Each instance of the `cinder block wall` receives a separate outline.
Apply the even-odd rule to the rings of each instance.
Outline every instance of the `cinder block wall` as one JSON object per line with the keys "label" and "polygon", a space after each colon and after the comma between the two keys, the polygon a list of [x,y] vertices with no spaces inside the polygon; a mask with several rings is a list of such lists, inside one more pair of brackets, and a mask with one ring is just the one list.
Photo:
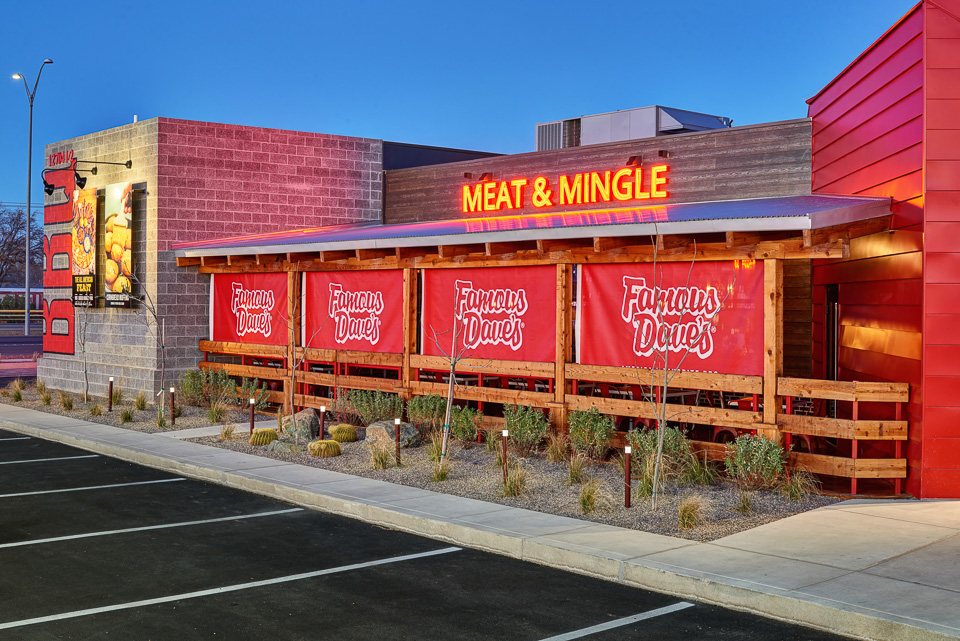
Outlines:
{"label": "cinder block wall", "polygon": [[[176,268],[172,243],[307,227],[380,220],[382,144],[379,140],[221,124],[159,118],[49,145],[46,153],[74,148],[76,157],[123,161],[131,157],[134,169],[107,173],[102,166],[96,177],[90,177],[87,187],[99,187],[124,180],[147,183],[147,189],[135,206],[137,221],[136,268],[166,325],[166,387],[173,383],[182,371],[195,367],[202,357],[197,343],[208,338],[209,275],[199,274],[197,268]],[[159,390],[160,353],[143,322],[143,311],[98,309],[89,311],[87,353],[92,392],[105,395],[107,376],[123,377],[128,390]],[[48,355],[41,359],[37,374],[56,388],[82,390],[82,368],[79,348],[75,356]]]}
{"label": "cinder block wall", "polygon": [[[122,182],[145,183],[147,190],[135,194],[134,212],[134,274],[140,275],[143,287],[154,296],[156,292],[157,180],[157,119],[152,119],[46,145],[46,158],[55,152],[73,150],[75,158],[87,161],[133,162],[131,169],[115,165],[98,164],[96,176],[84,171],[80,174],[87,178],[86,188],[103,188],[109,184]],[[86,350],[88,375],[91,393],[105,396],[108,376],[114,376],[118,382],[122,377],[127,393],[153,389],[157,364],[157,351],[152,340],[148,340],[142,312],[134,309],[106,309],[98,308],[79,312],[76,328],[86,322]],[[81,346],[75,341],[75,355],[46,354],[38,362],[37,376],[55,388],[80,392],[83,388],[83,360]],[[48,302],[56,298],[71,298],[72,292],[68,287],[57,290],[45,288],[44,295]],[[70,222],[53,225],[44,225],[48,237],[64,224],[69,231]],[[103,273],[105,257],[98,249],[98,275]],[[102,248],[104,240],[101,218],[98,234],[98,248]],[[89,169],[93,166],[83,162],[78,168]]]}

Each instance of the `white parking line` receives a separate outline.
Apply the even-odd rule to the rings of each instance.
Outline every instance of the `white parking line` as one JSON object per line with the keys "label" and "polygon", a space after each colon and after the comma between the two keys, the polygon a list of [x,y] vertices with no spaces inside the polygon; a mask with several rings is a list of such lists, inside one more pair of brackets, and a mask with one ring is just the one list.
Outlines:
{"label": "white parking line", "polygon": [[9,441],[26,440],[30,440],[31,437],[11,437],[9,438],[0,438],[0,441]]}
{"label": "white parking line", "polygon": [[103,489],[142,485],[160,483],[185,481],[185,478],[173,478],[171,479],[165,479],[117,484],[60,489],[39,491],[24,492],[7,494],[0,494],[0,498],[7,498],[36,495],[69,492]]}
{"label": "white parking line", "polygon": [[211,596],[237,591],[312,578],[355,570],[444,554],[461,550],[459,547],[449,547],[422,553],[394,557],[311,572],[264,580],[239,584],[163,597],[118,604],[4,623],[0,623],[0,630],[8,629],[122,610]]}
{"label": "white parking line", "polygon": [[0,462],[1,465],[43,462],[67,460],[80,459],[99,457],[99,455],[94,454],[92,455],[88,455],[64,457],[33,459],[10,461],[4,461]]}
{"label": "white parking line", "polygon": [[657,617],[695,606],[693,603],[685,602],[680,602],[675,604],[631,616],[575,631],[543,639],[542,641],[570,641],[615,628],[631,624],[640,621]]}
{"label": "white parking line", "polygon": [[162,529],[183,527],[264,517],[303,511],[302,507],[243,515],[165,524],[96,532],[81,534],[0,544],[0,549],[48,543],[78,539]]}

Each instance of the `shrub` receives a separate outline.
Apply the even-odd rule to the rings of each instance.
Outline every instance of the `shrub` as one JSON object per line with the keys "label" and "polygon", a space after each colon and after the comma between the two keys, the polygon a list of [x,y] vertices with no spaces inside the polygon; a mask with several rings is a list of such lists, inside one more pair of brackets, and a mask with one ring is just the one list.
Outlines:
{"label": "shrub", "polygon": [[254,431],[249,440],[250,445],[259,446],[264,446],[269,444],[269,443],[278,439],[277,431],[271,428],[256,428]]}
{"label": "shrub", "polygon": [[707,460],[706,452],[704,452],[702,459],[696,456],[692,456],[690,465],[685,471],[683,475],[684,481],[692,484],[701,485],[713,485],[716,481],[718,473],[715,464]]}
{"label": "shrub", "polygon": [[41,394],[43,394],[47,392],[47,388],[45,384],[42,380],[38,379],[37,378],[36,385],[36,391]]}
{"label": "shrub", "polygon": [[165,428],[167,423],[165,416],[161,413],[157,414],[156,424],[158,428]]}
{"label": "shrub", "polygon": [[142,411],[146,409],[147,405],[147,398],[145,392],[142,390],[140,390],[135,398],[134,403],[134,408],[137,410]]}
{"label": "shrub", "polygon": [[51,397],[50,393],[45,390],[40,395],[41,403],[45,406],[49,406],[51,402]]}
{"label": "shrub", "polygon": [[23,400],[22,393],[21,389],[14,388],[11,397],[14,402],[20,402]]}
{"label": "shrub", "polygon": [[569,454],[569,447],[567,438],[561,434],[551,434],[548,439],[546,454],[549,461],[557,463],[564,461]]}
{"label": "shrub", "polygon": [[585,467],[586,469],[587,458],[582,454],[576,451],[570,458],[568,464],[568,483],[572,485],[582,483],[586,480]]}
{"label": "shrub", "polygon": [[345,424],[338,424],[330,428],[329,433],[331,439],[341,443],[357,441],[357,433],[355,427]]}
{"label": "shrub", "polygon": [[173,410],[173,414],[174,418],[179,418],[182,416],[183,410],[183,406],[179,404],[176,404]]}
{"label": "shrub", "polygon": [[820,482],[816,477],[809,473],[804,471],[794,471],[790,475],[784,482],[781,488],[782,493],[791,500],[801,500],[807,495],[817,492],[820,486]]}
{"label": "shrub", "polygon": [[21,378],[17,376],[10,384],[10,389],[13,391],[18,391],[22,392],[26,387],[25,381]]}
{"label": "shrub", "polygon": [[528,476],[528,472],[522,465],[514,464],[508,470],[507,482],[503,486],[503,495],[516,497],[522,494],[526,487]]}
{"label": "shrub", "polygon": [[221,427],[219,437],[221,441],[230,440],[234,438],[235,431],[237,426],[232,424],[226,425],[226,424]]}
{"label": "shrub", "polygon": [[134,415],[133,410],[129,408],[125,408],[120,412],[121,423],[127,423],[133,421]]}
{"label": "shrub", "polygon": [[359,423],[361,419],[353,405],[348,390],[341,388],[335,388],[334,397],[328,410],[336,414],[338,422]]}
{"label": "shrub", "polygon": [[403,401],[398,395],[379,391],[351,390],[347,394],[354,413],[360,418],[364,425],[369,425],[378,421],[391,420],[402,415],[404,407]]}
{"label": "shrub", "polygon": [[527,406],[503,405],[505,426],[509,431],[508,438],[520,456],[529,456],[543,440],[548,430],[549,425],[545,414],[539,409]]}
{"label": "shrub", "polygon": [[[689,446],[689,441],[679,429],[672,427],[667,427],[664,432],[660,474],[661,482],[667,482],[682,479],[694,463],[694,459]],[[636,460],[640,465],[640,469],[646,474],[649,465],[651,483],[656,460],[659,430],[637,430],[627,433],[627,439],[633,447]]]}
{"label": "shrub", "polygon": [[439,464],[442,459],[442,436],[437,433],[434,433],[431,438],[429,445],[427,447],[427,453],[428,459],[432,462]]}
{"label": "shrub", "polygon": [[476,439],[482,415],[478,410],[468,407],[462,407],[453,406],[451,410],[451,431],[454,437],[462,441],[473,441]]}
{"label": "shrub", "polygon": [[59,394],[59,400],[62,408],[66,411],[71,411],[73,408],[73,398],[68,392],[60,391]]}
{"label": "shrub", "polygon": [[726,470],[729,476],[743,489],[749,490],[774,487],[780,483],[783,477],[785,453],[782,447],[777,443],[758,435],[744,435],[727,445]]}
{"label": "shrub", "polygon": [[93,416],[100,416],[102,413],[101,405],[97,404],[93,404],[89,409],[90,414]]}
{"label": "shrub", "polygon": [[258,387],[258,379],[251,379],[243,377],[241,383],[238,397],[241,408],[245,410],[249,410],[249,399],[254,399],[254,406],[255,410],[262,410],[267,406],[268,402],[267,398],[269,394],[269,390],[265,382]]}
{"label": "shrub", "polygon": [[574,411],[569,414],[568,423],[570,432],[569,437],[574,450],[583,453],[586,457],[597,459],[603,455],[607,448],[607,443],[612,436],[615,430],[613,419],[600,413],[597,408],[592,408],[588,411]]}
{"label": "shrub", "polygon": [[331,440],[318,440],[308,443],[308,450],[311,455],[315,457],[326,458],[336,457],[341,455],[341,450],[340,445],[337,441]]}
{"label": "shrub", "polygon": [[112,404],[118,406],[121,404],[123,396],[123,391],[122,389],[123,381],[122,377],[114,386],[112,394]]}
{"label": "shrub", "polygon": [[414,397],[407,402],[407,415],[409,420],[416,425],[422,437],[426,440],[431,433],[438,431],[442,428],[446,410],[447,398],[434,394]]}
{"label": "shrub", "polygon": [[203,389],[203,376],[200,370],[188,370],[181,373],[176,387],[179,397],[181,403],[194,406],[200,406],[205,403]]}
{"label": "shrub", "polygon": [[689,529],[701,524],[703,519],[704,506],[705,502],[702,496],[696,495],[688,495],[681,499],[678,509],[678,518],[679,526],[681,530]]}

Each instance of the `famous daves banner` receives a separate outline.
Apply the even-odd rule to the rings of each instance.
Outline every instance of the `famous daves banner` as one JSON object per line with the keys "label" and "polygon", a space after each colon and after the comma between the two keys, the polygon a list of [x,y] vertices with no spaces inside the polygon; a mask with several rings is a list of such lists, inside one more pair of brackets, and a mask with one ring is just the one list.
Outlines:
{"label": "famous daves banner", "polygon": [[555,352],[556,305],[556,268],[552,266],[423,270],[423,318],[421,328],[421,350],[424,355],[450,355],[456,317],[457,353],[469,358],[546,362],[553,361]]}
{"label": "famous daves banner", "polygon": [[305,311],[301,344],[316,348],[399,353],[403,352],[403,272],[399,270],[372,270],[351,272],[309,272],[304,274],[302,307]]}
{"label": "famous daves banner", "polygon": [[685,263],[581,265],[578,272],[577,359],[581,364],[630,367],[662,368],[664,354],[670,369],[760,376],[763,372],[763,267],[761,262],[746,261]]}
{"label": "famous daves banner", "polygon": [[252,274],[212,274],[210,320],[212,341],[238,342],[256,344],[287,345],[288,329],[287,275],[283,273],[256,273]]}

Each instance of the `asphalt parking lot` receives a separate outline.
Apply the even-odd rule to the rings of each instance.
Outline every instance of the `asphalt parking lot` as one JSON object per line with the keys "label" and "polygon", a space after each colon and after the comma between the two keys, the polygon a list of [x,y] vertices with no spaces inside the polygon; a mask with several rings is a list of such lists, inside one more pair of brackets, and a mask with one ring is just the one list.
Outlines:
{"label": "asphalt parking lot", "polygon": [[539,641],[569,639],[736,639],[818,640],[839,639],[836,635],[615,584],[391,530],[101,456],[67,446],[0,430],[0,639],[429,639],[508,639]]}

